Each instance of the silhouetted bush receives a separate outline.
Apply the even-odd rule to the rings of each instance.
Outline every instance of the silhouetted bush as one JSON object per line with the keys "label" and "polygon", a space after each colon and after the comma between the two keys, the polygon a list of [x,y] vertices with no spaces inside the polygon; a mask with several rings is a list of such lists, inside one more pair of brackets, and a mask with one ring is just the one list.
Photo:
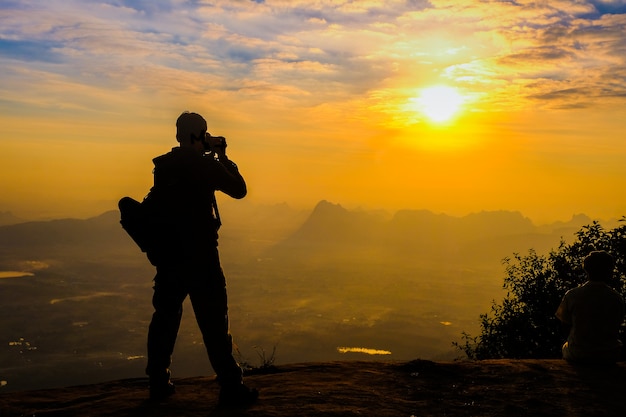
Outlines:
{"label": "silhouetted bush", "polygon": [[[500,304],[493,302],[490,313],[480,314],[481,334],[475,337],[463,332],[463,343],[453,343],[471,359],[510,358],[560,358],[562,345],[566,338],[561,329],[561,324],[555,316],[555,312],[565,292],[585,282],[586,276],[582,266],[583,259],[591,250],[605,250],[612,254],[616,260],[613,287],[624,296],[626,287],[626,225],[621,225],[611,230],[605,230],[597,221],[578,230],[574,243],[567,244],[562,240],[558,248],[550,252],[547,256],[537,254],[532,248],[525,257],[517,254],[503,260],[506,275],[503,286],[507,293]],[[626,222],[626,216],[619,221]]]}

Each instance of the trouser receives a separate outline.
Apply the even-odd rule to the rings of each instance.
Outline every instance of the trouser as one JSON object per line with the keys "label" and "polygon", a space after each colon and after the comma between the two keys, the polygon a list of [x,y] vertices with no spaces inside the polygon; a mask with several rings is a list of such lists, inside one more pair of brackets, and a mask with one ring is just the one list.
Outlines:
{"label": "trouser", "polygon": [[240,384],[242,380],[242,371],[232,354],[233,344],[229,330],[226,285],[216,248],[208,253],[204,253],[201,261],[169,262],[157,266],[153,298],[154,313],[149,327],[148,338],[148,363],[146,371],[152,382],[169,378],[169,369],[176,339],[182,316],[184,298],[189,296],[211,365],[216,373],[218,382],[222,385]]}

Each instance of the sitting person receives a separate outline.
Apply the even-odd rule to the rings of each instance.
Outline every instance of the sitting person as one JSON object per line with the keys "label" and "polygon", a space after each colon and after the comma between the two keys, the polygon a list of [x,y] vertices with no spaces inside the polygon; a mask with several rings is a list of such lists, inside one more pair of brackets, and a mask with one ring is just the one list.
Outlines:
{"label": "sitting person", "polygon": [[569,333],[566,341],[562,348],[563,358],[569,362],[582,363],[614,363],[620,359],[622,347],[622,343],[618,337],[619,329],[623,322],[625,312],[624,301],[621,295],[608,285],[613,276],[614,260],[610,254],[604,251],[593,251],[583,260],[583,268],[587,275],[588,281],[576,288],[569,290],[563,298],[556,312],[556,316],[565,326]]}

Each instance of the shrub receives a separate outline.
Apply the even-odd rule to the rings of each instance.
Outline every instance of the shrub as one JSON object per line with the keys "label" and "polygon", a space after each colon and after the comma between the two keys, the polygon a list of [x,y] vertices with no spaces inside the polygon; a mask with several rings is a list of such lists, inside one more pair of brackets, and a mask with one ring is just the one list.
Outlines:
{"label": "shrub", "polygon": [[[591,250],[605,250],[615,256],[616,262],[613,287],[624,296],[626,287],[626,224],[606,231],[597,221],[578,230],[574,243],[567,244],[562,240],[558,248],[547,255],[539,255],[531,248],[526,256],[517,254],[503,260],[505,267],[504,289],[508,292],[501,303],[493,302],[489,313],[480,314],[481,333],[474,337],[467,333],[462,334],[463,343],[453,343],[471,359],[508,358],[561,358],[561,346],[565,339],[560,322],[555,316],[555,312],[566,291],[584,283],[587,279],[581,264],[584,258]],[[619,221],[624,222],[626,217]]]}

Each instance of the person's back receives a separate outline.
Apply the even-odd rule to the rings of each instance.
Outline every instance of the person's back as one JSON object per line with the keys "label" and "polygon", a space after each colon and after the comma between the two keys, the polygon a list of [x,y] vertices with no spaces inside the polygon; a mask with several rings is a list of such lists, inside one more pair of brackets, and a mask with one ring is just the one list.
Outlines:
{"label": "person's back", "polygon": [[180,257],[181,248],[188,254],[190,249],[199,249],[217,245],[217,236],[212,213],[212,198],[214,190],[218,188],[215,183],[215,177],[209,171],[210,166],[205,158],[192,150],[178,147],[166,154],[154,158],[154,185],[149,196],[154,200],[158,215],[162,222],[164,241],[161,245],[164,250],[175,259]]}
{"label": "person's back", "polygon": [[589,278],[584,285],[570,290],[566,293],[556,313],[557,317],[565,324],[569,326],[569,332],[567,340],[562,349],[564,359],[575,362],[614,362],[619,359],[622,346],[619,336],[619,329],[624,319],[624,301],[620,294],[610,287],[607,283],[612,275],[613,265],[613,258],[605,251],[594,251],[585,260],[584,266]]}
{"label": "person's back", "polygon": [[162,260],[183,263],[199,258],[208,249],[217,245],[219,222],[216,218],[215,191],[221,191],[234,198],[242,198],[247,192],[245,183],[239,174],[235,165],[222,153],[218,159],[211,156],[206,156],[189,146],[180,146],[163,155],[154,158],[154,184],[149,195],[150,203],[154,207],[155,217],[160,222],[161,238],[158,247],[160,252],[157,256]]}

